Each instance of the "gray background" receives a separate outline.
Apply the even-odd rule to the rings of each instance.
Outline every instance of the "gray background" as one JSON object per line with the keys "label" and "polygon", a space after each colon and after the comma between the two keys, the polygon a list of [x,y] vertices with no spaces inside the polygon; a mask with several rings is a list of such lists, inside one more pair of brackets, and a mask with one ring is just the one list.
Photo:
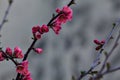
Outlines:
{"label": "gray background", "polygon": [[[29,59],[30,63],[29,65],[29,69],[31,72],[33,79],[34,80],[71,80],[71,75],[75,75],[77,78],[80,73],[81,70],[85,70],[89,69],[90,66],[96,55],[96,52],[94,48],[97,46],[93,43],[93,40],[97,38],[97,39],[101,40],[105,38],[109,32],[112,27],[112,23],[118,18],[120,17],[120,0],[76,0],[76,5],[70,6],[73,10],[74,14],[73,15],[73,20],[63,25],[59,35],[55,35],[53,31],[52,30],[47,34],[43,35],[41,41],[36,43],[36,47],[40,47],[44,49],[44,50],[43,54],[39,55],[38,55],[33,52],[31,52]],[[9,22],[4,25],[0,33],[2,34],[2,38],[0,38],[2,42],[1,46],[5,47],[3,49],[8,46],[12,48],[16,46],[20,46],[22,49],[24,54],[31,43],[33,41],[30,39],[32,36],[31,30],[32,26],[37,25],[47,24],[47,23],[50,19],[55,11],[56,7],[58,7],[63,8],[61,7],[65,5],[71,0],[14,0],[14,2],[12,6],[9,14],[8,17]],[[15,67],[13,63],[4,61],[5,62],[0,62],[0,80],[11,80],[16,76]],[[110,59],[110,61],[113,67],[118,66],[119,66],[119,47],[118,47],[116,52],[114,52],[114,54]],[[3,16],[8,4],[6,0],[0,0],[0,21],[2,20]],[[107,75],[102,79],[104,80],[119,80],[120,76],[119,75],[120,71],[117,71],[117,72]],[[106,51],[109,51],[109,48],[107,48]],[[117,33],[116,31],[115,36]],[[110,46],[109,44],[108,47]]]}

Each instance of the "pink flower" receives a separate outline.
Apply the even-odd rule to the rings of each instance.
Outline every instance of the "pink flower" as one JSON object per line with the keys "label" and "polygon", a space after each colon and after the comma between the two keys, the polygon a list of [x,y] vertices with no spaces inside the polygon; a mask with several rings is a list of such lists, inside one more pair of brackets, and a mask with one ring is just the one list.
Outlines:
{"label": "pink flower", "polygon": [[3,54],[4,53],[0,52],[0,61],[3,61],[5,58],[4,59]]}
{"label": "pink flower", "polygon": [[24,75],[23,79],[21,80],[32,80],[31,75],[31,74],[28,69],[28,61],[26,60],[24,61],[18,65],[17,64],[16,72],[20,73],[20,74]]}
{"label": "pink flower", "polygon": [[102,45],[100,45],[96,47],[95,50],[97,50],[97,51],[101,49],[102,47]]}
{"label": "pink flower", "polygon": [[57,22],[54,23],[52,28],[54,32],[58,35],[60,30],[61,30],[61,23]]}
{"label": "pink flower", "polygon": [[13,54],[15,58],[20,58],[20,59],[24,57],[24,56],[21,49],[19,47],[15,47],[14,50],[14,54]]}
{"label": "pink flower", "polygon": [[9,47],[6,48],[6,53],[11,56],[12,56],[12,49]]}
{"label": "pink flower", "polygon": [[56,11],[58,14],[61,13],[54,21],[52,25],[52,27],[53,31],[57,34],[59,34],[59,32],[61,29],[61,27],[62,23],[66,23],[66,22],[71,20],[72,18],[73,13],[72,9],[68,6],[64,6],[62,10],[58,8],[57,7]]}
{"label": "pink flower", "polygon": [[40,48],[34,48],[34,51],[38,53],[39,54],[43,52],[44,51]]}
{"label": "pink flower", "polygon": [[58,8],[56,8],[56,12],[59,13],[62,11]]}
{"label": "pink flower", "polygon": [[97,44],[97,47],[95,48],[97,51],[101,49],[105,42],[105,40],[99,41],[96,39],[95,38],[94,43]]}
{"label": "pink flower", "polygon": [[14,53],[16,54],[17,53],[22,53],[22,51],[17,45],[14,49]]}
{"label": "pink flower", "polygon": [[28,69],[26,67],[22,74],[26,76],[27,75],[30,73]]}
{"label": "pink flower", "polygon": [[64,6],[62,10],[64,13],[66,15],[70,18],[72,18],[73,12],[71,8],[67,6]]}
{"label": "pink flower", "polygon": [[40,26],[34,26],[32,29],[32,33],[35,33],[39,30]]}
{"label": "pink flower", "polygon": [[96,39],[95,38],[94,43],[98,45],[103,45],[105,42],[105,40],[100,41]]}
{"label": "pink flower", "polygon": [[57,21],[62,23],[66,23],[68,19],[66,15],[62,14],[57,18]]}
{"label": "pink flower", "polygon": [[32,29],[32,32],[35,39],[40,39],[41,38],[41,34],[46,33],[50,30],[49,29],[47,25],[43,24],[42,27],[38,26],[34,26]]}
{"label": "pink flower", "polygon": [[49,32],[49,29],[47,25],[43,24],[41,28],[40,28],[43,33],[46,32],[44,33]]}
{"label": "pink flower", "polygon": [[35,38],[38,39],[42,38],[41,37],[41,34],[38,32],[35,33]]}
{"label": "pink flower", "polygon": [[49,29],[47,25],[43,24],[39,29],[39,33],[41,34],[49,32]]}
{"label": "pink flower", "polygon": [[17,72],[21,74],[23,74],[25,70],[25,67],[22,65],[18,65],[16,69],[16,73]]}
{"label": "pink flower", "polygon": [[[58,15],[57,21],[61,23],[66,23],[66,22],[71,20],[72,18],[73,13],[71,8],[67,6],[64,6],[62,10],[60,11],[64,12],[59,16]],[[58,10],[57,8],[56,12],[60,12],[59,8]]]}
{"label": "pink flower", "polygon": [[101,44],[100,41],[99,42],[96,38],[94,41],[95,44],[100,45]]}
{"label": "pink flower", "polygon": [[21,65],[22,65],[26,68],[28,68],[28,61],[26,60],[22,62]]}
{"label": "pink flower", "polygon": [[28,75],[29,74],[28,67],[28,61],[26,61],[28,60],[24,61],[18,65],[17,64],[16,72],[17,72],[24,75]]}
{"label": "pink flower", "polygon": [[104,44],[105,42],[105,40],[103,40],[102,39],[101,44]]}
{"label": "pink flower", "polygon": [[23,80],[32,80],[31,75],[32,74],[28,71],[27,75],[24,76]]}
{"label": "pink flower", "polygon": [[34,80],[30,77],[32,76],[26,76],[22,79],[25,80]]}

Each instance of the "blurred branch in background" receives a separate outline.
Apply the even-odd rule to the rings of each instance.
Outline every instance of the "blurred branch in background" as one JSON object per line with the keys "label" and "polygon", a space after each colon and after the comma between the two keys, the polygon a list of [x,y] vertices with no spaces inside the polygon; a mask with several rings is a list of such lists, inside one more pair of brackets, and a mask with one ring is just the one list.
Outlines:
{"label": "blurred branch in background", "polygon": [[7,18],[8,15],[12,4],[13,2],[13,0],[8,0],[8,6],[6,10],[3,18],[1,23],[0,24],[0,32],[1,30],[1,29],[6,22],[8,21]]}
{"label": "blurred branch in background", "polygon": [[[114,23],[113,22],[113,27],[109,34],[108,35],[103,45],[100,45],[102,46],[98,48],[101,50],[98,51],[95,61],[94,60],[93,64],[88,71],[81,71],[81,75],[79,76],[77,80],[82,80],[84,76],[85,78],[87,75],[91,75],[91,77],[89,77],[89,80],[101,80],[99,79],[103,78],[103,76],[109,73],[114,72],[118,70],[120,70],[120,67],[115,68],[111,68],[111,64],[108,62],[108,58],[112,55],[114,50],[115,50],[118,45],[118,44],[120,37],[120,30],[119,33],[114,43],[114,44],[109,53],[108,54],[105,50],[105,47],[108,43],[110,40],[111,39],[113,39],[113,33],[115,33],[117,27],[119,27],[119,21],[118,21]],[[103,62],[100,60],[102,53],[106,54],[105,55],[105,58]],[[100,65],[101,63],[101,68],[98,70],[93,70]],[[97,40],[98,41],[94,41],[94,43],[98,44],[101,43]]]}

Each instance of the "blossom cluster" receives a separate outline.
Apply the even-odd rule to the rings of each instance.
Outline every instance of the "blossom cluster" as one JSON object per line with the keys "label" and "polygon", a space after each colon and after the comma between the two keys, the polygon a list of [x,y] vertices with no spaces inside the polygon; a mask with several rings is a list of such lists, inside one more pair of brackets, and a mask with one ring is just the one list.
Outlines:
{"label": "blossom cluster", "polygon": [[20,73],[21,75],[22,73],[23,79],[21,80],[32,80],[31,75],[31,74],[28,69],[28,61],[26,60],[22,62],[17,65],[16,72]]}
{"label": "blossom cluster", "polygon": [[102,40],[100,41],[96,39],[95,38],[94,43],[97,45],[96,50],[97,50],[101,49],[105,42],[105,40]]}
{"label": "blossom cluster", "polygon": [[45,33],[49,32],[49,29],[47,25],[43,24],[40,28],[40,26],[35,26],[32,28],[32,32],[35,39],[40,39],[42,34]]}
{"label": "blossom cluster", "polygon": [[72,19],[72,15],[73,13],[71,8],[67,6],[64,6],[62,10],[58,8],[56,10],[57,13],[60,14],[54,21],[52,25],[51,24],[53,31],[57,34],[59,34],[60,29],[61,31],[61,26],[62,24],[68,22],[66,21],[71,21]]}
{"label": "blossom cluster", "polygon": [[67,21],[71,21],[72,19],[73,12],[71,8],[68,6],[64,6],[62,9],[62,10],[58,8],[56,10],[56,14],[57,12],[59,16],[57,16],[57,18],[53,20],[53,22],[49,25],[47,26],[48,25],[43,24],[40,28],[40,26],[35,26],[32,28],[32,32],[34,36],[34,38],[39,39],[40,39],[42,34],[45,33],[49,32],[49,30],[48,26],[51,26],[49,27],[52,28],[55,33],[58,34],[59,34],[59,30],[60,31],[62,27],[61,28],[62,24],[63,24],[67,22]]}
{"label": "blossom cluster", "polygon": [[21,49],[17,46],[13,49],[15,50],[13,52],[12,49],[9,47],[6,48],[5,52],[1,51],[0,52],[0,61],[3,61],[5,59],[9,58],[9,57],[18,59],[22,59],[24,56]]}
{"label": "blossom cluster", "polygon": [[[40,54],[44,51],[40,48],[34,48],[34,43],[39,39],[41,39],[42,34],[49,32],[49,28],[50,28],[56,33],[54,34],[59,34],[59,32],[61,29],[62,24],[66,23],[67,21],[71,21],[73,12],[72,13],[72,9],[68,6],[65,6],[61,9],[57,8],[56,11],[57,15],[53,17],[47,25],[45,24],[41,25],[43,26],[36,25],[38,26],[33,26],[32,30],[33,38],[34,40],[32,44],[28,50],[28,53],[26,53],[24,57],[24,53],[23,55],[22,51],[18,46],[14,48],[14,51],[9,47],[8,46],[4,52],[1,48],[0,51],[0,61],[2,61],[6,59],[6,60],[10,59],[11,60],[15,63],[16,67],[16,72],[17,72],[19,76],[16,77],[16,80],[32,80],[30,71],[28,69],[28,61],[26,57],[27,57],[26,54],[29,55],[27,54],[32,50],[39,54]],[[18,62],[17,60],[14,59],[23,59],[22,62]],[[72,1],[69,3],[72,4],[71,2],[74,2]]]}

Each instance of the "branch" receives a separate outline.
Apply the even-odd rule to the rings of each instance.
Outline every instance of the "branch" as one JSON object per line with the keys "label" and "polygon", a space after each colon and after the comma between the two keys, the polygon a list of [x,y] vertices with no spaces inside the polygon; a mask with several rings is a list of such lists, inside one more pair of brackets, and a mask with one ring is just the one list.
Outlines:
{"label": "branch", "polygon": [[105,38],[105,43],[103,45],[101,49],[97,54],[97,56],[93,63],[91,67],[96,67],[100,59],[100,57],[103,51],[108,43],[112,36],[115,31],[115,30],[118,26],[120,24],[115,23],[114,22],[113,27],[107,36],[106,40]]}
{"label": "branch", "polygon": [[9,4],[5,12],[4,16],[0,25],[0,31],[3,26],[7,21],[7,17],[9,13],[11,6],[13,2],[13,0],[8,0]]}
{"label": "branch", "polygon": [[[24,62],[26,60],[30,52],[37,41],[37,39],[34,39],[34,40],[31,45],[28,49],[27,52],[26,52],[24,57],[23,60]],[[61,12],[55,16],[51,18],[47,25],[48,26],[50,27],[53,21],[61,14],[63,13]],[[14,80],[22,80],[23,75],[22,75],[19,73],[18,72],[16,79]],[[68,6],[72,6],[70,5],[75,4],[73,2],[76,0],[71,0],[68,5]]]}
{"label": "branch", "polygon": [[120,38],[120,31],[115,42],[111,50],[107,56],[106,57],[101,68],[99,72],[100,73],[104,70],[106,63],[108,59],[116,48],[118,44],[118,42]]}
{"label": "branch", "polygon": [[118,68],[111,69],[103,73],[102,75],[106,75],[106,74],[114,72],[120,70],[120,67],[116,67]]}
{"label": "branch", "polygon": [[18,64],[12,57],[8,55],[3,51],[1,49],[1,51],[5,57],[7,61],[7,59],[10,59],[17,67]]}
{"label": "branch", "polygon": [[[63,13],[64,12],[61,12],[59,13],[55,16],[52,18],[51,19],[48,23],[47,26],[51,26],[51,24],[57,17]],[[73,4],[75,4],[75,0],[71,0],[68,4],[67,6],[69,6],[69,7]]]}
{"label": "branch", "polygon": [[100,78],[101,78],[105,75],[116,71],[120,70],[120,67],[116,67],[118,68],[109,69],[111,70],[106,70],[106,71],[102,73],[97,75],[98,76],[93,77],[92,80],[100,80]]}
{"label": "branch", "polygon": [[92,69],[91,67],[88,71],[83,74],[81,74],[77,80],[81,80],[84,76],[88,75],[92,70]]}
{"label": "branch", "polygon": [[113,69],[107,69],[103,74],[102,72],[105,68],[105,66],[109,57],[111,56],[113,52],[116,48],[118,44],[118,42],[120,38],[120,31],[115,42],[112,48],[109,53],[110,54],[107,54],[105,59],[100,70],[98,72],[94,78],[93,76],[93,80],[99,79],[100,78],[106,74],[116,71],[120,69],[120,67]]}
{"label": "branch", "polygon": [[99,59],[100,61],[100,57],[104,49],[108,43],[112,36],[115,31],[115,30],[118,26],[120,23],[120,22],[117,22],[113,24],[113,27],[107,36],[106,40],[105,41],[105,42],[100,50],[97,54],[97,56],[95,60],[93,62],[89,70],[87,71],[86,72],[84,75],[80,75],[78,79],[76,80],[80,80],[84,77],[90,73],[88,72],[90,72],[101,63],[100,62]]}

